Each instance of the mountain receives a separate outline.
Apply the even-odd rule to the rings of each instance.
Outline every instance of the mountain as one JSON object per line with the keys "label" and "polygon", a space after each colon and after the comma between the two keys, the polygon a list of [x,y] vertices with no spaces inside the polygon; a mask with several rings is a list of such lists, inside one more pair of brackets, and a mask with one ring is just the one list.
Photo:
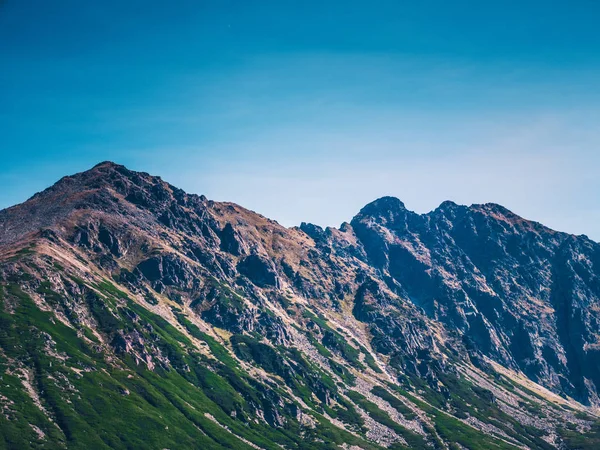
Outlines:
{"label": "mountain", "polygon": [[0,448],[23,448],[394,449],[553,449],[600,448],[598,331],[600,283],[600,245],[584,237],[559,233],[519,217],[497,204],[462,206],[447,202],[424,216],[408,211],[400,200],[388,196],[372,202],[337,230],[306,223],[291,229],[242,207],[188,194],[156,177],[106,161],[85,172],[64,178],[27,201],[0,213]]}
{"label": "mountain", "polygon": [[505,366],[521,371],[533,380],[558,393],[565,394],[585,403],[600,406],[598,391],[600,384],[600,245],[584,237],[555,232],[537,223],[528,221],[495,204],[475,205],[468,207],[446,202],[430,214],[418,215],[409,211],[396,199],[384,198],[367,205],[352,221],[353,229],[364,246],[368,262],[389,280],[390,288],[424,310],[427,315],[460,332],[465,343]]}

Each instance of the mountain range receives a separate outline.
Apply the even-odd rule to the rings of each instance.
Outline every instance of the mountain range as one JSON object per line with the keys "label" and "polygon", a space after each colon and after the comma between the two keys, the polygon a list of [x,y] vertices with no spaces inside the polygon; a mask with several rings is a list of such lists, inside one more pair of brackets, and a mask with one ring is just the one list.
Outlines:
{"label": "mountain range", "polygon": [[426,215],[410,212],[398,198],[384,197],[369,204],[337,229],[305,223],[291,229],[238,205],[189,194],[157,177],[106,161],[85,172],[66,177],[21,204],[0,212],[0,448],[247,449],[600,449],[600,245],[586,237],[559,232],[520,217],[498,204],[463,206],[447,201]]}

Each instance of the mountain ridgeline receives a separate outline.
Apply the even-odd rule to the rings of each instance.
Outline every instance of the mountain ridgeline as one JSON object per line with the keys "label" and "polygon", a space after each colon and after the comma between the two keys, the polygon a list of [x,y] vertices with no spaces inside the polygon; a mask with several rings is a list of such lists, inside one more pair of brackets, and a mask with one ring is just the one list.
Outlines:
{"label": "mountain ridgeline", "polygon": [[600,245],[586,237],[557,232],[522,218],[495,204],[461,206],[447,201],[428,214],[411,213],[397,198],[385,197],[368,204],[348,223],[325,229],[307,222],[291,229],[237,205],[188,194],[156,177],[106,161],[85,172],[64,178],[26,202],[0,212],[0,449],[53,448],[360,449],[600,449],[600,335]]}

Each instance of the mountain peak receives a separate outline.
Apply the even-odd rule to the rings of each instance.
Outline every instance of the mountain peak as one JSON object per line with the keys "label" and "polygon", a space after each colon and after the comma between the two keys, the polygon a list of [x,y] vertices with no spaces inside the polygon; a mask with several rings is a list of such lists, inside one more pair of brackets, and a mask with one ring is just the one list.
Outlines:
{"label": "mountain peak", "polygon": [[[93,210],[116,216],[129,214],[129,209],[132,205],[155,212],[163,209],[171,201],[185,201],[182,191],[173,189],[158,177],[142,172],[131,171],[124,166],[110,161],[104,161],[85,171],[64,177],[48,188],[35,194],[25,202],[0,212],[0,243],[16,241],[43,228],[55,228],[76,211]],[[29,218],[24,223],[24,217]]]}
{"label": "mountain peak", "polygon": [[449,200],[445,200],[439,205],[438,209],[452,209],[458,206],[458,204],[453,201]]}
{"label": "mountain peak", "polygon": [[105,167],[110,168],[124,168],[124,166],[111,161],[105,161],[101,162],[92,167],[92,171],[94,169]]}
{"label": "mountain peak", "polygon": [[111,161],[103,161],[84,171],[71,175],[65,176],[51,186],[44,190],[35,194],[31,199],[40,199],[49,195],[54,196],[72,196],[81,197],[84,192],[89,192],[103,187],[114,186],[120,180],[127,178],[129,179],[137,175],[146,176],[150,175],[129,170],[124,166]]}
{"label": "mountain peak", "polygon": [[385,196],[375,200],[371,202],[361,209],[360,214],[369,215],[393,212],[406,211],[405,204],[399,199],[395,197],[391,196]]}

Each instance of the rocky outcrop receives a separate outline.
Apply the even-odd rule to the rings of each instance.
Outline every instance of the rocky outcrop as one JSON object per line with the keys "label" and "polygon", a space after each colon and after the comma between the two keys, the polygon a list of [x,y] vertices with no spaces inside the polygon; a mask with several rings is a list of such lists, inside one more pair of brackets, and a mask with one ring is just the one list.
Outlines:
{"label": "rocky outcrop", "polygon": [[251,254],[240,261],[237,266],[238,271],[259,287],[277,287],[279,283],[278,275],[273,263],[268,259],[256,254]]}
{"label": "rocky outcrop", "polygon": [[231,224],[232,223],[227,223],[223,229],[220,234],[220,249],[231,254],[235,256],[239,256],[247,254],[248,250],[247,246],[239,234],[235,230]]}

